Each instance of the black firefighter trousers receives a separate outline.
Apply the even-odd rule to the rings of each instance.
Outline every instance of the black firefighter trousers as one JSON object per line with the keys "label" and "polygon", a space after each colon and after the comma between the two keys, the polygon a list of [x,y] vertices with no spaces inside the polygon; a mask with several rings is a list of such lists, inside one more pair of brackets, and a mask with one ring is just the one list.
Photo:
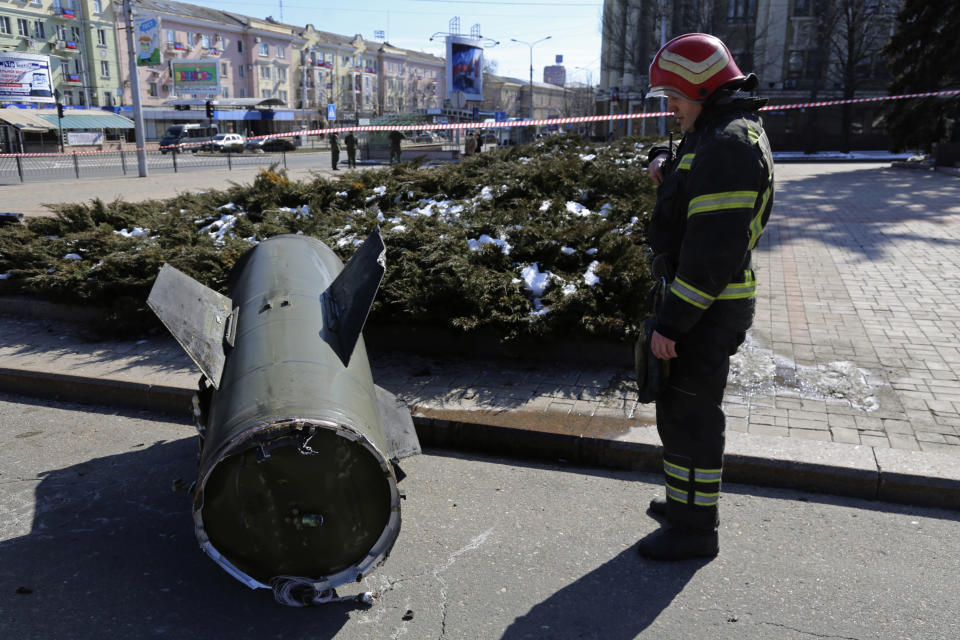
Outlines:
{"label": "black firefighter trousers", "polygon": [[718,507],[725,441],[725,416],[720,408],[729,370],[729,359],[745,339],[745,333],[700,320],[676,345],[678,357],[670,361],[670,372],[667,386],[656,401],[657,426],[664,450],[663,459],[667,504],[667,521],[670,526],[706,530],[715,529],[719,522]]}

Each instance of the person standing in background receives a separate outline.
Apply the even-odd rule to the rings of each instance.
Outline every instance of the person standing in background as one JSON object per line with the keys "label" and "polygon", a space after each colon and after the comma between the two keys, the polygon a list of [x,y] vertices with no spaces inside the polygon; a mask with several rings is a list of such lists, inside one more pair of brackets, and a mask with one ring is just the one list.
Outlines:
{"label": "person standing in background", "polygon": [[331,155],[331,160],[332,170],[338,170],[338,166],[340,150],[338,137],[338,133],[331,133],[329,136]]}
{"label": "person standing in background", "polygon": [[356,153],[358,145],[358,140],[352,131],[345,136],[344,143],[346,148],[347,156],[348,168],[356,168]]}

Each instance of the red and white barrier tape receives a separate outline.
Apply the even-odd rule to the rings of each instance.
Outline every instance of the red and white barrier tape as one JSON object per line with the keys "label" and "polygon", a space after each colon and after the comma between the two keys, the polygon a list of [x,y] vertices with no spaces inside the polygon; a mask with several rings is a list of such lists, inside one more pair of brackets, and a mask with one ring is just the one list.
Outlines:
{"label": "red and white barrier tape", "polygon": [[[295,131],[246,137],[247,141],[271,137],[322,136],[334,133],[439,130],[450,130],[504,128],[576,124],[632,119],[637,119],[672,116],[673,112],[617,114],[558,118],[484,122],[436,123],[422,123],[402,125],[364,125]],[[960,89],[896,95],[784,104],[762,106],[761,111],[777,111],[907,99],[919,98],[960,96]],[[9,157],[43,157],[121,153],[115,150],[90,150],[61,154],[39,153],[11,154],[0,154],[0,158]],[[169,149],[198,146],[204,143],[185,143],[163,147],[150,147],[145,150]],[[133,152],[137,150],[129,149],[124,151]]]}

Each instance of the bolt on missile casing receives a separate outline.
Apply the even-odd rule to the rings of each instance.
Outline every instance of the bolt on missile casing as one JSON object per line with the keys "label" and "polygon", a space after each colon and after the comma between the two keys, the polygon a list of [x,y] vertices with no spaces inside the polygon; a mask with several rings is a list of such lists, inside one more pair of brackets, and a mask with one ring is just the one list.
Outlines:
{"label": "bolt on missile casing", "polygon": [[358,581],[387,557],[400,531],[400,494],[397,488],[396,461],[421,450],[408,411],[395,397],[374,384],[361,332],[384,272],[384,246],[377,228],[344,267],[332,250],[317,239],[300,235],[281,235],[264,240],[244,254],[230,272],[228,298],[211,290],[168,265],[163,266],[147,302],[203,372],[194,408],[201,444],[198,476],[193,495],[194,528],[202,549],[230,574],[251,588],[271,588],[279,601],[295,605],[310,601],[329,601],[337,586]]}

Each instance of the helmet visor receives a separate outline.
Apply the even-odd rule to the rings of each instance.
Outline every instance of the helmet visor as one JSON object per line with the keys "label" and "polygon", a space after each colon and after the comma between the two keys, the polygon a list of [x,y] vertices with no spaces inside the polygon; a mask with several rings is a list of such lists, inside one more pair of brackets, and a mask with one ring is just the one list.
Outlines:
{"label": "helmet visor", "polygon": [[702,102],[698,100],[691,100],[688,96],[684,95],[681,91],[673,87],[666,85],[662,85],[658,86],[650,87],[646,95],[647,98],[660,97],[669,97],[680,98],[694,102]]}

